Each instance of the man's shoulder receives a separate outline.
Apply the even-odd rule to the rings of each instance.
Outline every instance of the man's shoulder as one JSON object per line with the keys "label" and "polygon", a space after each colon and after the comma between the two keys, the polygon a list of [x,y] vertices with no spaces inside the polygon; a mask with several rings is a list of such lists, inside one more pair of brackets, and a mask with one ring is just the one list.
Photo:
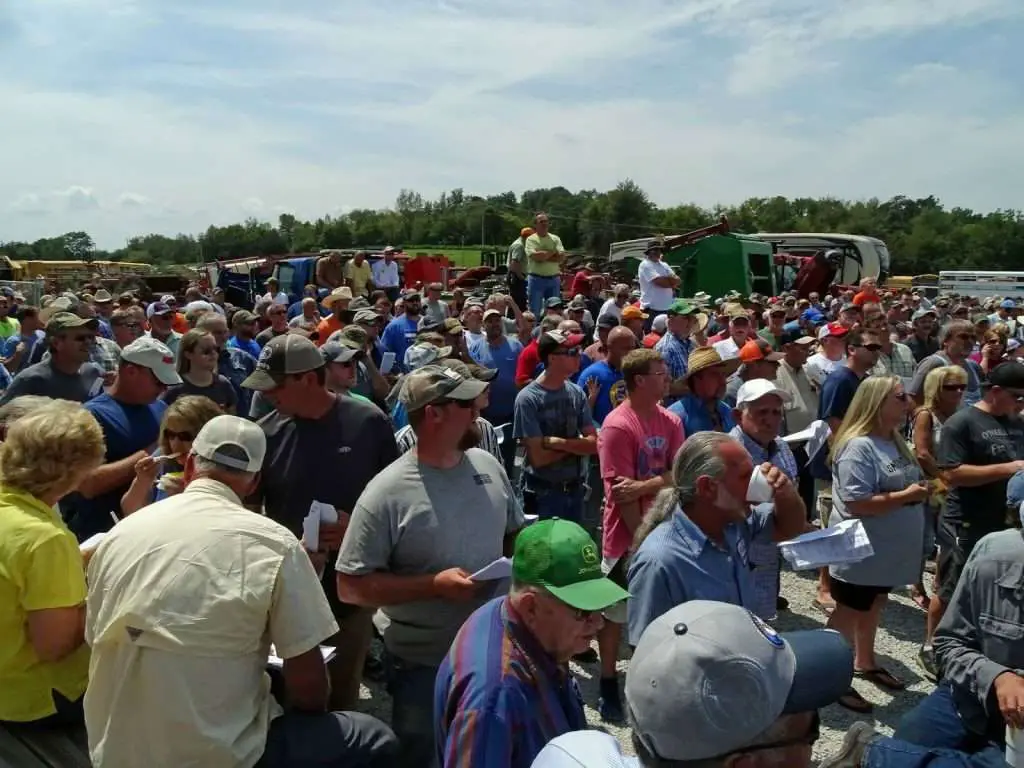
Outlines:
{"label": "man's shoulder", "polygon": [[1001,563],[1008,563],[1017,564],[1024,560],[1024,532],[1017,529],[1010,529],[988,534],[981,538],[971,554],[976,566],[980,566],[987,561],[993,565]]}
{"label": "man's shoulder", "polygon": [[[417,462],[415,451],[407,451],[376,474],[368,483],[359,497],[357,505],[369,511],[394,509],[403,510],[408,508],[407,499],[403,494],[409,489],[409,477],[416,474],[408,472]],[[422,480],[417,477],[411,483],[422,485]]]}

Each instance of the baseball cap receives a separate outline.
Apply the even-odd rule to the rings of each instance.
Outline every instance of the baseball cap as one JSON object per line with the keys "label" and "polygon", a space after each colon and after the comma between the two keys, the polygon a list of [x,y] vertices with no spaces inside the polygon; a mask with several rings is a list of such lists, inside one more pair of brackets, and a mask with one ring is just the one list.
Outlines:
{"label": "baseball cap", "polygon": [[793,400],[791,394],[781,389],[772,381],[765,379],[753,379],[743,383],[736,394],[736,403],[737,407],[748,403],[752,403],[768,395],[774,395],[780,398],[783,403],[789,403]]}
{"label": "baseball cap", "polygon": [[1019,390],[1024,390],[1024,365],[1016,361],[1008,361],[1000,364],[990,371],[988,378],[988,385]]}
{"label": "baseball cap", "polygon": [[739,606],[714,601],[694,600],[677,605],[647,626],[632,656],[625,683],[625,699],[635,735],[648,752],[664,761],[694,761],[723,756],[742,749],[783,715],[816,710],[835,701],[848,690],[853,674],[852,651],[843,637],[833,630],[818,629],[779,634],[756,615]]}
{"label": "baseball cap", "polygon": [[404,357],[403,362],[407,369],[414,370],[433,364],[441,359],[447,358],[451,353],[451,346],[438,347],[428,342],[420,342],[410,346],[406,351]]}
{"label": "baseball cap", "polygon": [[1005,299],[999,304],[1000,308],[1007,309],[1013,309],[1017,307],[1014,301],[1009,299]]}
{"label": "baseball cap", "polygon": [[746,363],[751,363],[760,361],[779,362],[785,357],[781,353],[775,352],[770,344],[762,339],[757,337],[747,340],[740,350],[738,356],[741,362]]}
{"label": "baseball cap", "polygon": [[146,314],[148,319],[158,315],[163,315],[173,313],[174,310],[169,307],[164,301],[158,301],[150,304],[147,309]]}
{"label": "baseball cap", "polygon": [[485,320],[492,316],[496,315],[500,317],[504,317],[503,312],[495,308],[491,308],[484,311],[483,315],[483,319]]}
{"label": "baseball cap", "polygon": [[523,227],[520,232],[520,237],[528,237],[535,234],[535,230],[531,227]]}
{"label": "baseball cap", "polygon": [[915,311],[912,316],[912,321],[917,321],[917,320],[929,315],[933,317],[933,318],[937,318],[937,313],[932,309],[927,309],[923,308]]}
{"label": "baseball cap", "polygon": [[543,587],[562,602],[574,608],[587,611],[600,611],[628,598],[629,593],[602,573],[600,550],[585,529],[571,521],[554,518],[534,523],[522,530],[516,538],[512,565],[514,583]]}
{"label": "baseball cap", "polygon": [[365,296],[357,296],[351,300],[349,304],[349,309],[353,311],[370,308],[370,302]]}
{"label": "baseball cap", "polygon": [[399,399],[409,412],[417,411],[439,400],[473,401],[485,391],[488,383],[471,377],[465,377],[449,367],[438,365],[427,365],[404,377],[403,383],[399,394]]}
{"label": "baseball cap", "polygon": [[666,315],[689,315],[699,313],[699,307],[683,299],[676,299],[666,311]]}
{"label": "baseball cap", "polygon": [[613,315],[608,313],[599,316],[597,322],[597,327],[608,329],[616,327],[620,325],[619,319]]}
{"label": "baseball cap", "polygon": [[439,319],[435,316],[427,315],[423,315],[418,322],[417,327],[417,332],[443,331],[444,321]]}
{"label": "baseball cap", "polygon": [[144,336],[137,339],[122,349],[120,357],[121,361],[150,369],[159,382],[168,386],[183,383],[175,368],[175,357],[168,347],[158,340],[148,336]]}
{"label": "baseball cap", "polygon": [[310,339],[294,334],[284,334],[273,338],[266,344],[259,355],[256,370],[242,382],[242,387],[260,391],[274,390],[280,383],[280,379],[287,375],[299,374],[322,368],[325,362],[317,347]]}
{"label": "baseball cap", "polygon": [[837,322],[830,322],[823,326],[818,331],[818,339],[821,340],[830,337],[843,337],[849,332],[848,328]]}
{"label": "baseball cap", "polygon": [[232,415],[218,415],[203,425],[192,444],[191,452],[219,465],[247,473],[254,473],[261,470],[266,452],[266,438],[262,429],[254,422]]}
{"label": "baseball cap", "polygon": [[83,327],[87,327],[91,330],[96,331],[98,327],[98,320],[95,318],[83,318],[73,313],[64,311],[60,311],[52,314],[46,324],[46,333],[49,335],[55,335],[67,330]]}
{"label": "baseball cap", "polygon": [[658,314],[652,322],[652,330],[663,334],[667,332],[667,314]]}
{"label": "baseball cap", "polygon": [[721,313],[731,319],[738,318],[744,318],[749,320],[749,316],[746,310],[740,302],[727,302],[722,305]]}
{"label": "baseball cap", "polygon": [[364,308],[355,312],[353,319],[354,322],[358,324],[375,324],[381,320],[381,315],[371,309]]}
{"label": "baseball cap", "polygon": [[444,323],[444,333],[447,335],[452,335],[464,333],[464,328],[457,318],[447,318]]}
{"label": "baseball cap", "polygon": [[438,362],[438,365],[455,371],[464,378],[473,378],[485,382],[490,382],[497,376],[498,370],[483,367],[474,363],[470,364],[465,363],[460,360],[452,358],[446,358]]}
{"label": "baseball cap", "polygon": [[319,348],[324,363],[346,363],[361,354],[361,350],[354,345],[346,344],[340,341],[329,341]]}
{"label": "baseball cap", "polygon": [[546,332],[540,335],[538,341],[538,351],[542,357],[559,348],[570,348],[579,346],[584,339],[584,334],[569,334],[556,330]]}
{"label": "baseball cap", "polygon": [[422,294],[418,292],[415,291],[408,293],[401,297],[407,302],[410,301],[415,301],[417,302],[422,301]]}
{"label": "baseball cap", "polygon": [[621,319],[624,321],[638,319],[645,320],[648,318],[648,314],[644,313],[639,307],[633,306],[625,306],[621,312]]}
{"label": "baseball cap", "polygon": [[548,298],[545,303],[546,308],[550,309],[561,308],[565,307],[565,303],[562,298],[557,296],[553,296]]}
{"label": "baseball cap", "polygon": [[801,327],[796,323],[785,325],[783,332],[779,338],[780,345],[793,344],[810,344],[815,341],[813,337],[806,335]]}
{"label": "baseball cap", "polygon": [[569,311],[584,311],[588,308],[584,299],[580,297],[574,297],[569,303],[567,307]]}
{"label": "baseball cap", "polygon": [[166,294],[161,296],[160,301],[161,302],[169,305],[177,303],[175,296],[171,294]]}
{"label": "baseball cap", "polygon": [[825,315],[818,310],[813,308],[805,310],[800,317],[803,321],[815,325],[819,325],[824,324],[826,320]]}
{"label": "baseball cap", "polygon": [[240,325],[256,322],[258,320],[258,316],[252,312],[244,309],[238,309],[231,317],[231,326],[234,328]]}

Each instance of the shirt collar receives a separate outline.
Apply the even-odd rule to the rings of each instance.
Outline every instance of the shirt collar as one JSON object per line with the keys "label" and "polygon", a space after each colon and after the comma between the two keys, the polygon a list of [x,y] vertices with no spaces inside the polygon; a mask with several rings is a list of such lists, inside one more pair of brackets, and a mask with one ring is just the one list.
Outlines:
{"label": "shirt collar", "polygon": [[0,503],[26,508],[30,508],[32,512],[49,521],[60,523],[63,527],[63,519],[57,510],[45,504],[38,498],[28,493],[14,488],[0,487]]}
{"label": "shirt collar", "polygon": [[685,513],[680,505],[677,503],[671,517],[674,531],[678,537],[681,544],[694,556],[698,556],[709,543],[708,537]]}
{"label": "shirt collar", "polygon": [[183,492],[184,494],[195,493],[204,493],[216,496],[230,503],[242,506],[242,501],[238,495],[229,487],[222,482],[206,477],[202,477],[191,481],[186,487]]}
{"label": "shirt collar", "polygon": [[561,681],[567,676],[567,665],[559,665],[541,645],[521,620],[512,605],[509,597],[505,597],[502,602],[501,609],[501,616],[505,631],[513,641],[537,666],[540,671],[550,679]]}

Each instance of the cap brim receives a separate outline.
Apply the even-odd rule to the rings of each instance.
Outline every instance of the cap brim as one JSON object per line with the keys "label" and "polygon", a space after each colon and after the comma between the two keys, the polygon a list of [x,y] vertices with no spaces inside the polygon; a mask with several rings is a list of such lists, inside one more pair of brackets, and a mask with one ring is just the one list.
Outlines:
{"label": "cap brim", "polygon": [[585,338],[584,334],[569,334],[561,346],[564,347],[573,347],[581,345]]}
{"label": "cap brim", "polygon": [[241,386],[248,389],[265,392],[275,389],[279,384],[268,371],[258,369],[241,382]]}
{"label": "cap brim", "polygon": [[605,576],[561,587],[546,585],[546,589],[559,600],[576,609],[588,611],[596,611],[605,609],[628,598],[630,593]]}
{"label": "cap brim", "polygon": [[498,376],[498,369],[491,369],[482,367],[478,367],[473,374],[474,378],[480,381],[487,382],[491,382]]}
{"label": "cap brim", "polygon": [[809,336],[804,336],[787,343],[803,345],[808,345],[814,343],[815,339]]}
{"label": "cap brim", "polygon": [[168,368],[166,369],[150,369],[159,382],[167,386],[177,385],[182,383],[182,379],[176,371],[172,368]]}
{"label": "cap brim", "polygon": [[849,689],[853,676],[853,656],[851,648],[842,635],[835,631],[816,629],[783,634],[779,636],[787,643],[795,658],[796,666],[790,691],[782,713],[791,714],[818,710],[833,703]]}
{"label": "cap brim", "polygon": [[781,353],[773,351],[765,355],[762,359],[763,360],[771,362],[778,362],[782,361],[785,357],[785,355]]}
{"label": "cap brim", "polygon": [[442,397],[448,400],[469,401],[474,400],[482,394],[489,386],[489,382],[474,379],[466,379],[453,390]]}

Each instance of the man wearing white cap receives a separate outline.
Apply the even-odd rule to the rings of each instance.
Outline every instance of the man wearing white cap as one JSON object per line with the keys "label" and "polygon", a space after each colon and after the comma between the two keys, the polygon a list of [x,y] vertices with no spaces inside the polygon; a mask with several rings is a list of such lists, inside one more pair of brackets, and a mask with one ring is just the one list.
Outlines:
{"label": "man wearing white cap", "polygon": [[[86,637],[93,650],[85,708],[92,760],[96,766],[186,765],[279,767],[315,763],[320,766],[391,766],[397,749],[394,735],[383,723],[363,714],[327,712],[329,684],[319,644],[338,629],[302,542],[281,525],[242,506],[242,500],[255,487],[267,448],[261,427],[238,417],[223,414],[202,427],[185,462],[185,490],[125,519],[108,534],[90,560]],[[287,712],[273,695],[265,667],[271,645],[283,661],[282,676]]]}
{"label": "man wearing white cap", "polygon": [[531,768],[576,768],[602,766],[666,768],[683,765],[808,768],[811,764],[812,749],[819,736],[820,720],[818,710],[834,702],[849,685],[853,675],[853,654],[840,634],[822,629],[779,634],[759,618],[740,607],[712,601],[691,601],[671,609],[648,627],[635,650],[626,677],[625,694],[632,726],[632,742],[637,758],[624,757],[615,738],[597,731],[579,731],[554,738],[536,758]]}
{"label": "man wearing white cap", "polygon": [[121,515],[120,500],[135,478],[135,463],[148,455],[158,438],[162,417],[168,405],[158,399],[168,386],[183,383],[175,368],[174,356],[165,345],[150,337],[142,337],[122,350],[116,380],[109,390],[88,401],[86,407],[94,416],[103,430],[106,446],[105,463],[81,483],[78,491],[61,501],[61,510],[71,529],[81,541],[96,533],[109,530]]}

